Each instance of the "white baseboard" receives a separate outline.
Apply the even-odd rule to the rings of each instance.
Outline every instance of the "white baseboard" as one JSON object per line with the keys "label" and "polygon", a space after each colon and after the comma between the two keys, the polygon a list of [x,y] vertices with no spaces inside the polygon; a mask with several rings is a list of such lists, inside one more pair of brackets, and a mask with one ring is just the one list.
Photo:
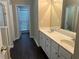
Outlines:
{"label": "white baseboard", "polygon": [[9,49],[14,47],[14,45],[9,45],[8,47]]}
{"label": "white baseboard", "polygon": [[14,47],[14,45],[9,45],[8,48],[8,53],[7,51],[8,55],[8,59],[12,59],[10,55],[10,49]]}
{"label": "white baseboard", "polygon": [[34,38],[34,36],[30,36],[30,38]]}
{"label": "white baseboard", "polygon": [[16,40],[20,38],[21,34],[21,32],[16,38]]}
{"label": "white baseboard", "polygon": [[37,41],[35,39],[35,42],[39,48],[39,45]]}

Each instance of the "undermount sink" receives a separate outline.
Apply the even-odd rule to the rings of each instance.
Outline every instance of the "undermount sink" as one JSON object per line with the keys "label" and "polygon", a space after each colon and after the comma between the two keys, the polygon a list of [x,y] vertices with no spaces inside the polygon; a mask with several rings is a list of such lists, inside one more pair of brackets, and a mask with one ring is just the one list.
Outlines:
{"label": "undermount sink", "polygon": [[76,34],[77,33],[73,32],[67,30],[59,29],[61,30],[56,30],[59,32],[65,35],[75,39],[76,38]]}
{"label": "undermount sink", "polygon": [[61,43],[67,44],[73,47],[74,47],[74,41],[70,40],[63,39],[62,41],[61,39]]}

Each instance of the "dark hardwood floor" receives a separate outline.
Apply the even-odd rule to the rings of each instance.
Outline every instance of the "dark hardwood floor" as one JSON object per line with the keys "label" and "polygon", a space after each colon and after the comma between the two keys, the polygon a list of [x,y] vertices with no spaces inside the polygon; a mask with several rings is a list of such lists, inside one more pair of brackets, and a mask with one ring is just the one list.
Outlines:
{"label": "dark hardwood floor", "polygon": [[29,37],[29,33],[25,33],[23,32],[20,39],[16,40],[14,43],[14,47],[10,49],[11,57],[13,59],[48,59],[44,52],[43,51],[40,47],[37,47],[36,42],[35,44],[34,40]]}

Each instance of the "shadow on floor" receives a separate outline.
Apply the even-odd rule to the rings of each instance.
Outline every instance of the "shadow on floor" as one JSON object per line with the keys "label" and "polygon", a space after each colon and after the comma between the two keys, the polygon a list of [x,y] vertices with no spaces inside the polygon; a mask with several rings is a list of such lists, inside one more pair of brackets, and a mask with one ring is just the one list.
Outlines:
{"label": "shadow on floor", "polygon": [[23,32],[20,39],[19,39],[15,41],[14,42],[14,47],[10,49],[11,58],[14,59],[48,59],[44,52],[43,51],[40,47],[37,47],[37,46],[33,39],[30,38],[29,33],[25,33]]}

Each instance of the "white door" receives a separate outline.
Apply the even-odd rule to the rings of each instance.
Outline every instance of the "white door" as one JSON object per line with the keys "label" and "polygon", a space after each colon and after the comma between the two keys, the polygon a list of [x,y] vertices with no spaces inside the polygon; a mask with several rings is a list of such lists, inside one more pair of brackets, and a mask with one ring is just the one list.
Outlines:
{"label": "white door", "polygon": [[0,26],[4,26],[4,9],[2,8],[4,8],[1,2],[0,4]]}
{"label": "white door", "polygon": [[[8,59],[8,51],[7,50],[9,49],[5,50],[4,49],[7,48],[7,37],[8,37],[5,29],[0,29],[0,59]],[[1,51],[1,48],[3,47],[3,51]],[[5,51],[5,52],[4,53],[4,51]]]}

